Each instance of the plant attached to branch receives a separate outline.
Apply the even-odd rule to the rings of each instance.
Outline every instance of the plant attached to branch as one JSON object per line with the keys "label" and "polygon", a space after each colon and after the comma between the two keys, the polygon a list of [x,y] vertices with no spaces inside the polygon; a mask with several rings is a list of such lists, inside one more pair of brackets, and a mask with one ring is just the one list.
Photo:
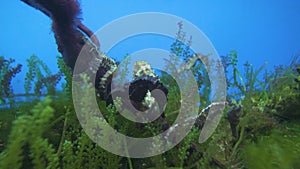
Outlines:
{"label": "plant attached to branch", "polygon": [[55,90],[55,88],[61,77],[61,73],[58,73],[54,75],[52,75],[50,70],[46,64],[36,56],[32,55],[28,60],[27,58],[28,67],[28,71],[26,74],[25,82],[24,87],[27,94],[31,91],[32,87],[32,84],[34,84],[34,93],[41,96],[42,92],[41,90],[44,86],[47,90],[47,93],[44,94],[54,94]]}
{"label": "plant attached to branch", "polygon": [[13,63],[16,61],[13,59],[6,60],[3,56],[0,56],[0,103],[3,102],[5,102],[4,97],[9,97],[13,96],[13,90],[11,84],[12,79],[16,76],[16,74],[20,72],[21,70],[22,65],[21,64],[17,64],[17,66],[13,67],[12,64]]}

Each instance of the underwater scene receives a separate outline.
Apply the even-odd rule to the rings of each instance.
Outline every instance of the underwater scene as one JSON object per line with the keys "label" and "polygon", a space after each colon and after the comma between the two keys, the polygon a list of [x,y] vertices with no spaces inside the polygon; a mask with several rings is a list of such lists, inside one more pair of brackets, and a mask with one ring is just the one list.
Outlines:
{"label": "underwater scene", "polygon": [[213,1],[158,1],[118,1],[50,0],[18,0],[0,3],[2,22],[0,34],[2,41],[0,48],[0,169],[189,169],[300,169],[300,162],[300,1],[238,1],[230,0],[225,2]]}

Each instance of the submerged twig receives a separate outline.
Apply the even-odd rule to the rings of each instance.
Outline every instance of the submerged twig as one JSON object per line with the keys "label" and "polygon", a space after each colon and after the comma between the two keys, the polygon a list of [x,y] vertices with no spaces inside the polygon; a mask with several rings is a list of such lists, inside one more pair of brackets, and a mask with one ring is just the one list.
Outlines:
{"label": "submerged twig", "polygon": [[241,130],[239,138],[235,145],[234,145],[232,153],[230,157],[232,160],[236,155],[238,146],[240,145],[243,140],[245,129],[245,127],[241,127]]}
{"label": "submerged twig", "polygon": [[64,117],[65,117],[63,128],[63,129],[59,145],[57,152],[57,156],[60,157],[62,149],[62,147],[64,143],[65,137],[67,126],[68,116],[68,112],[67,112]]}

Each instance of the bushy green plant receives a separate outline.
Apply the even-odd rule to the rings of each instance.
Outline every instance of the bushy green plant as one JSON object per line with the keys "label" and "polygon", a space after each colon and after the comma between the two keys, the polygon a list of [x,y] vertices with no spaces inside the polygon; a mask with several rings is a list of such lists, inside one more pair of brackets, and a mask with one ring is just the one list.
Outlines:
{"label": "bushy green plant", "polygon": [[31,115],[24,115],[20,117],[14,121],[13,126],[8,143],[7,147],[5,151],[1,153],[1,168],[14,168],[14,169],[34,166],[36,168],[56,168],[58,165],[58,159],[55,155],[55,151],[53,147],[44,136],[46,127],[51,118],[52,118],[54,109],[50,106],[51,100],[48,96],[31,110]]}
{"label": "bushy green plant", "polygon": [[277,130],[272,130],[272,134],[265,136],[261,136],[255,143],[251,142],[246,145],[243,149],[241,153],[245,162],[245,164],[248,168],[267,169],[281,169],[300,168],[300,161],[299,163],[300,156],[300,136],[299,132],[293,132],[286,130],[281,130],[275,129]]}
{"label": "bushy green plant", "polygon": [[47,90],[46,94],[54,94],[56,86],[60,79],[61,75],[61,73],[59,73],[52,75],[50,70],[46,64],[36,56],[32,55],[28,60],[27,58],[28,69],[28,73],[27,71],[25,81],[24,88],[26,93],[29,93],[31,90],[33,82],[34,84],[34,92],[37,96],[43,94],[41,90],[44,86]]}
{"label": "bushy green plant", "polygon": [[[52,92],[46,85],[53,75],[43,62],[34,56],[28,60],[29,70],[26,76],[25,88],[28,93],[33,87],[38,95],[44,86],[47,90],[46,94],[52,94],[56,96],[47,96],[43,100],[30,103],[26,102],[16,107],[1,109],[0,118],[0,168],[119,168],[146,168],[150,169],[159,168],[173,169],[186,168],[194,169],[201,168],[299,168],[300,133],[299,119],[300,101],[300,74],[299,61],[297,57],[290,65],[278,67],[272,72],[265,71],[263,80],[260,78],[265,65],[256,69],[250,64],[246,62],[244,74],[238,67],[238,57],[237,52],[233,51],[224,60],[225,69],[228,73],[228,104],[224,110],[224,114],[215,132],[205,143],[199,145],[198,140],[202,124],[205,120],[207,111],[203,112],[190,132],[179,144],[172,149],[162,154],[142,159],[137,159],[117,156],[103,149],[91,140],[83,129],[78,120],[73,106],[72,93],[72,82],[72,72],[64,63],[62,58],[58,56],[58,65],[61,73],[55,76],[63,76],[65,80],[63,87],[63,92]],[[163,124],[150,123],[146,125],[139,125],[124,118],[118,111],[115,105],[122,105],[121,101],[116,99],[113,104],[107,105],[105,101],[98,99],[98,105],[105,118],[100,117],[89,108],[91,101],[89,95],[81,94],[82,102],[78,103],[82,108],[83,123],[93,130],[102,125],[100,121],[105,119],[117,131],[129,136],[150,137],[162,132]],[[171,55],[166,67],[168,72],[175,73],[180,72],[179,58],[186,61],[185,69],[190,69],[196,78],[201,98],[199,112],[209,104],[210,84],[206,69],[200,61],[195,61],[193,53],[189,48],[191,37],[185,46],[186,36],[183,30],[183,25],[179,24],[179,30],[177,34],[177,39],[171,46]],[[181,94],[175,80],[163,71],[159,79],[168,87],[169,92],[167,105],[165,109],[166,123],[173,124],[181,105]],[[127,62],[118,80],[123,81],[128,75]],[[86,90],[90,91],[92,87],[87,76],[82,75],[85,85],[89,86]],[[93,131],[107,137],[111,133]],[[188,91],[190,82],[186,81],[184,90]],[[5,70],[15,70],[7,64]],[[53,85],[57,85],[57,80],[53,80]],[[13,62],[4,61],[5,64]]]}
{"label": "bushy green plant", "polygon": [[13,93],[13,90],[11,84],[12,80],[16,75],[16,74],[20,72],[21,70],[22,65],[21,64],[17,64],[17,66],[12,66],[12,65],[15,61],[16,60],[9,58],[11,59],[6,60],[3,56],[0,56],[0,105],[3,103],[5,103],[5,97],[12,97]]}

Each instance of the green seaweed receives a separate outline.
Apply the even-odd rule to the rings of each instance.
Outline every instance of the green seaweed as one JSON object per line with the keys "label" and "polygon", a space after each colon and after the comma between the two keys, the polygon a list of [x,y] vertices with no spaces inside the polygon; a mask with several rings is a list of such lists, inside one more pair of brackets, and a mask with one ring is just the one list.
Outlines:
{"label": "green seaweed", "polygon": [[[8,143],[7,148],[4,152],[1,153],[1,168],[14,168],[29,167],[34,166],[34,168],[56,168],[58,165],[58,159],[54,155],[55,151],[52,145],[48,143],[47,139],[42,136],[46,131],[44,130],[50,119],[52,118],[54,109],[50,107],[51,99],[48,96],[31,110],[30,115],[24,115],[18,118],[13,122],[13,126]],[[28,159],[32,159],[32,161],[26,160]]]}
{"label": "green seaweed", "polygon": [[[12,66],[12,64],[16,61],[13,59],[6,59],[2,56],[0,56],[0,104],[2,104],[6,102],[5,98],[9,98],[13,97],[13,90],[11,85],[12,81],[12,80],[21,70],[22,66],[21,64],[17,64],[17,66]],[[9,99],[10,104],[12,105],[13,101],[13,99]]]}
{"label": "green seaweed", "polygon": [[43,94],[41,90],[44,86],[47,90],[46,94],[53,95],[55,91],[55,88],[57,84],[60,80],[61,75],[59,73],[52,75],[50,70],[46,64],[44,62],[34,55],[32,55],[27,61],[29,70],[26,74],[25,82],[24,86],[25,92],[27,95],[31,90],[33,82],[34,84],[34,92],[37,96]]}
{"label": "green seaweed", "polygon": [[293,132],[286,130],[272,130],[271,134],[267,136],[263,136],[259,138],[257,142],[251,142],[246,145],[241,153],[245,162],[245,164],[248,168],[267,169],[274,169],[278,168],[279,169],[300,168],[300,161],[299,163],[300,156],[300,136],[299,132]]}
{"label": "green seaweed", "polygon": [[[103,149],[91,140],[80,125],[73,106],[72,93],[72,82],[72,72],[64,63],[61,57],[57,57],[60,71],[56,74],[52,74],[44,64],[36,56],[32,56],[28,61],[29,70],[26,76],[25,88],[28,93],[34,88],[36,96],[43,92],[44,96],[33,101],[29,100],[11,107],[2,107],[0,115],[0,168],[67,168],[149,168],[158,168],[173,169],[186,168],[190,169],[209,168],[299,168],[300,150],[300,127],[299,123],[300,117],[300,71],[299,57],[295,57],[290,65],[275,67],[274,71],[265,71],[265,63],[260,67],[256,68],[249,63],[244,64],[245,71],[238,70],[238,55],[236,51],[231,51],[227,57],[222,57],[228,84],[228,102],[223,113],[224,114],[216,130],[210,138],[203,144],[198,143],[198,139],[201,129],[201,124],[206,118],[205,113],[184,139],[172,149],[162,154],[146,158],[130,158],[118,156]],[[121,116],[114,105],[123,104],[117,98],[113,104],[107,106],[105,101],[98,99],[98,105],[108,123],[118,131],[126,135],[144,137],[156,135],[162,131],[163,124],[151,123],[140,127]],[[177,34],[177,39],[171,47],[171,56],[166,65],[167,71],[175,73],[180,69],[179,59],[183,59],[188,62],[193,59],[193,53],[189,48],[191,37],[185,46],[186,39],[183,25],[179,25],[179,30]],[[173,124],[178,114],[178,109],[181,105],[179,88],[175,80],[163,71],[160,77],[161,81],[169,87],[168,102],[165,109],[167,123]],[[194,74],[198,83],[201,100],[199,112],[209,105],[210,84],[207,72],[199,60],[187,66]],[[102,125],[99,121],[104,119],[93,113],[89,118],[84,119],[83,123],[92,127]],[[88,114],[91,110],[87,107],[91,102],[89,96],[82,94],[82,111]],[[52,81],[54,86],[57,84],[57,79],[64,79],[61,92],[55,87],[51,89],[46,84]],[[125,63],[120,79],[116,79],[119,84],[124,81],[128,75],[127,63]],[[7,72],[14,70],[9,61],[2,70]],[[235,117],[231,115],[233,108],[241,107]],[[88,86],[89,79],[85,76],[81,76]],[[107,137],[111,134],[104,131],[100,133]],[[11,80],[16,73],[12,73],[7,79]],[[183,90],[188,90],[189,82],[186,81],[187,87]],[[9,95],[15,95],[11,89]],[[54,75],[56,80],[50,80]],[[237,133],[233,133],[232,126]],[[1,97],[5,98],[2,91]],[[1,86],[2,90],[6,86]]]}

